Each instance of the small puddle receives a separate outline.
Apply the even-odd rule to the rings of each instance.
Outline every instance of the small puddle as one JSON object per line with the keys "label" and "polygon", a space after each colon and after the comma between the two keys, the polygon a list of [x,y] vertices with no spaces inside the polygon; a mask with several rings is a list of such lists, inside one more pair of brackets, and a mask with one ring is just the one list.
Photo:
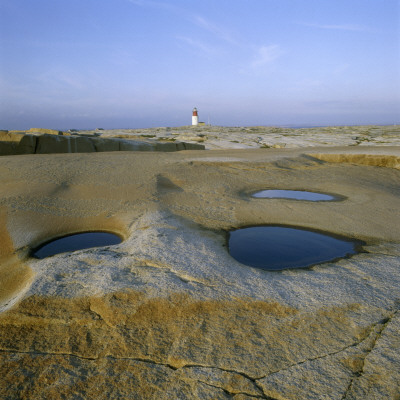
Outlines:
{"label": "small puddle", "polygon": [[267,270],[280,270],[294,268],[303,268],[322,263],[331,261],[358,253],[360,247],[362,242],[315,232],[309,230],[290,227],[276,226],[255,226],[231,231],[229,235],[229,252],[231,256],[242,264]]}
{"label": "small puddle", "polygon": [[316,201],[331,201],[338,200],[338,198],[334,196],[322,193],[304,191],[290,190],[263,190],[252,194],[252,197],[257,198],[267,198],[274,199],[272,198],[287,199],[299,200]]}
{"label": "small puddle", "polygon": [[118,236],[116,234],[104,232],[86,232],[84,233],[78,233],[62,237],[51,241],[39,247],[32,252],[33,257],[41,259],[52,256],[56,254],[97,247],[113,245],[121,243],[122,239]]}

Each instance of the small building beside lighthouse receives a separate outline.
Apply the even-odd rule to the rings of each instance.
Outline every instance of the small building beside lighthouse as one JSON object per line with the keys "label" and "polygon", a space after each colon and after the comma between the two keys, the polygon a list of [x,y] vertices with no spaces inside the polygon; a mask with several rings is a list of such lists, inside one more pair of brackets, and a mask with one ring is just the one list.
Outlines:
{"label": "small building beside lighthouse", "polygon": [[193,110],[192,115],[192,124],[193,126],[197,126],[199,123],[198,112],[196,106]]}

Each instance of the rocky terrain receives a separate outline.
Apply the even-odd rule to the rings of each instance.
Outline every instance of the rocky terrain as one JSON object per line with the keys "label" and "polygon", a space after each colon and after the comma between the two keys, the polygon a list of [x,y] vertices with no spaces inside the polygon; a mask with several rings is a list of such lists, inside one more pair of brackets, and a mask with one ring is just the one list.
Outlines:
{"label": "rocky terrain", "polygon": [[225,127],[204,125],[206,126],[187,126],[172,128],[124,129],[87,131],[81,131],[80,134],[98,134],[102,137],[116,137],[140,140],[146,139],[150,141],[179,141],[204,144],[206,149],[273,148],[290,148],[320,146],[355,146],[376,145],[381,146],[400,145],[400,125],[384,126],[341,126],[310,128],[292,128],[255,126],[251,127]]}
{"label": "rocky terrain", "polygon": [[[400,399],[400,359],[400,213],[400,151],[397,127],[345,127],[340,134],[326,128],[295,136],[271,132],[272,128],[238,128],[237,133],[211,132],[210,127],[151,130],[155,136],[144,140],[157,142],[169,137],[188,143],[199,141],[207,148],[201,151],[157,152],[126,151],[61,154],[25,154],[0,157],[0,393],[1,399],[266,399],[273,400],[316,399]],[[227,243],[228,231],[248,225],[280,224],[317,230],[364,241],[362,251],[354,256],[302,269],[267,271],[240,264],[229,255]],[[70,233],[96,230],[115,232],[124,240],[118,245],[68,252],[40,260],[30,257],[31,250],[47,240]],[[252,198],[249,193],[270,188],[314,191],[339,195],[341,201],[323,202]],[[101,131],[98,138],[131,140],[150,131]],[[257,133],[242,134],[245,129],[258,129]]]}
{"label": "rocky terrain", "polygon": [[51,129],[33,128],[27,131],[0,131],[0,155],[68,153],[73,152],[83,153],[96,152],[125,151],[162,151],[168,152],[184,150],[217,149],[274,148],[290,148],[322,146],[357,146],[374,145],[383,146],[400,145],[400,125],[384,126],[346,126],[311,128],[253,127],[225,127],[206,125],[204,126],[193,126],[150,128],[145,129],[81,130],[72,129],[68,131],[60,131]]}
{"label": "rocky terrain", "polygon": [[160,140],[154,141],[150,141],[145,138],[139,138],[139,140],[115,137],[109,138],[105,137],[103,138],[96,132],[92,132],[84,134],[66,132],[49,129],[37,129],[33,128],[28,131],[14,131],[0,130],[0,155],[44,154],[65,153],[84,153],[103,152],[126,151],[153,151],[170,152],[184,150],[199,150],[204,149],[204,145],[195,143],[188,143],[177,141],[172,142]]}

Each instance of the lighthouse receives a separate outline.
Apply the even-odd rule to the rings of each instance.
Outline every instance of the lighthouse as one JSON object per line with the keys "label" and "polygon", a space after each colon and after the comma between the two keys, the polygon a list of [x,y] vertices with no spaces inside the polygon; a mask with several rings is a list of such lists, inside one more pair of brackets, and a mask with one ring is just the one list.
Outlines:
{"label": "lighthouse", "polygon": [[199,124],[199,121],[198,114],[196,106],[193,110],[192,115],[192,125],[195,126]]}

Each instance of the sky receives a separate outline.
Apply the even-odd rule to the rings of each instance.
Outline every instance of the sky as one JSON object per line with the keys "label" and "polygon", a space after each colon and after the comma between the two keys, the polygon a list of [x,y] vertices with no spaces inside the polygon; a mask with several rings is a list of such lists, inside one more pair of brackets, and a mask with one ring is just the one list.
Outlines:
{"label": "sky", "polygon": [[58,129],[135,128],[190,125],[193,106],[198,108],[200,121],[214,125],[233,126],[274,125],[279,126],[303,126],[400,124],[400,0],[203,0],[199,1],[167,0],[0,0],[0,129],[27,129],[37,127]]}

